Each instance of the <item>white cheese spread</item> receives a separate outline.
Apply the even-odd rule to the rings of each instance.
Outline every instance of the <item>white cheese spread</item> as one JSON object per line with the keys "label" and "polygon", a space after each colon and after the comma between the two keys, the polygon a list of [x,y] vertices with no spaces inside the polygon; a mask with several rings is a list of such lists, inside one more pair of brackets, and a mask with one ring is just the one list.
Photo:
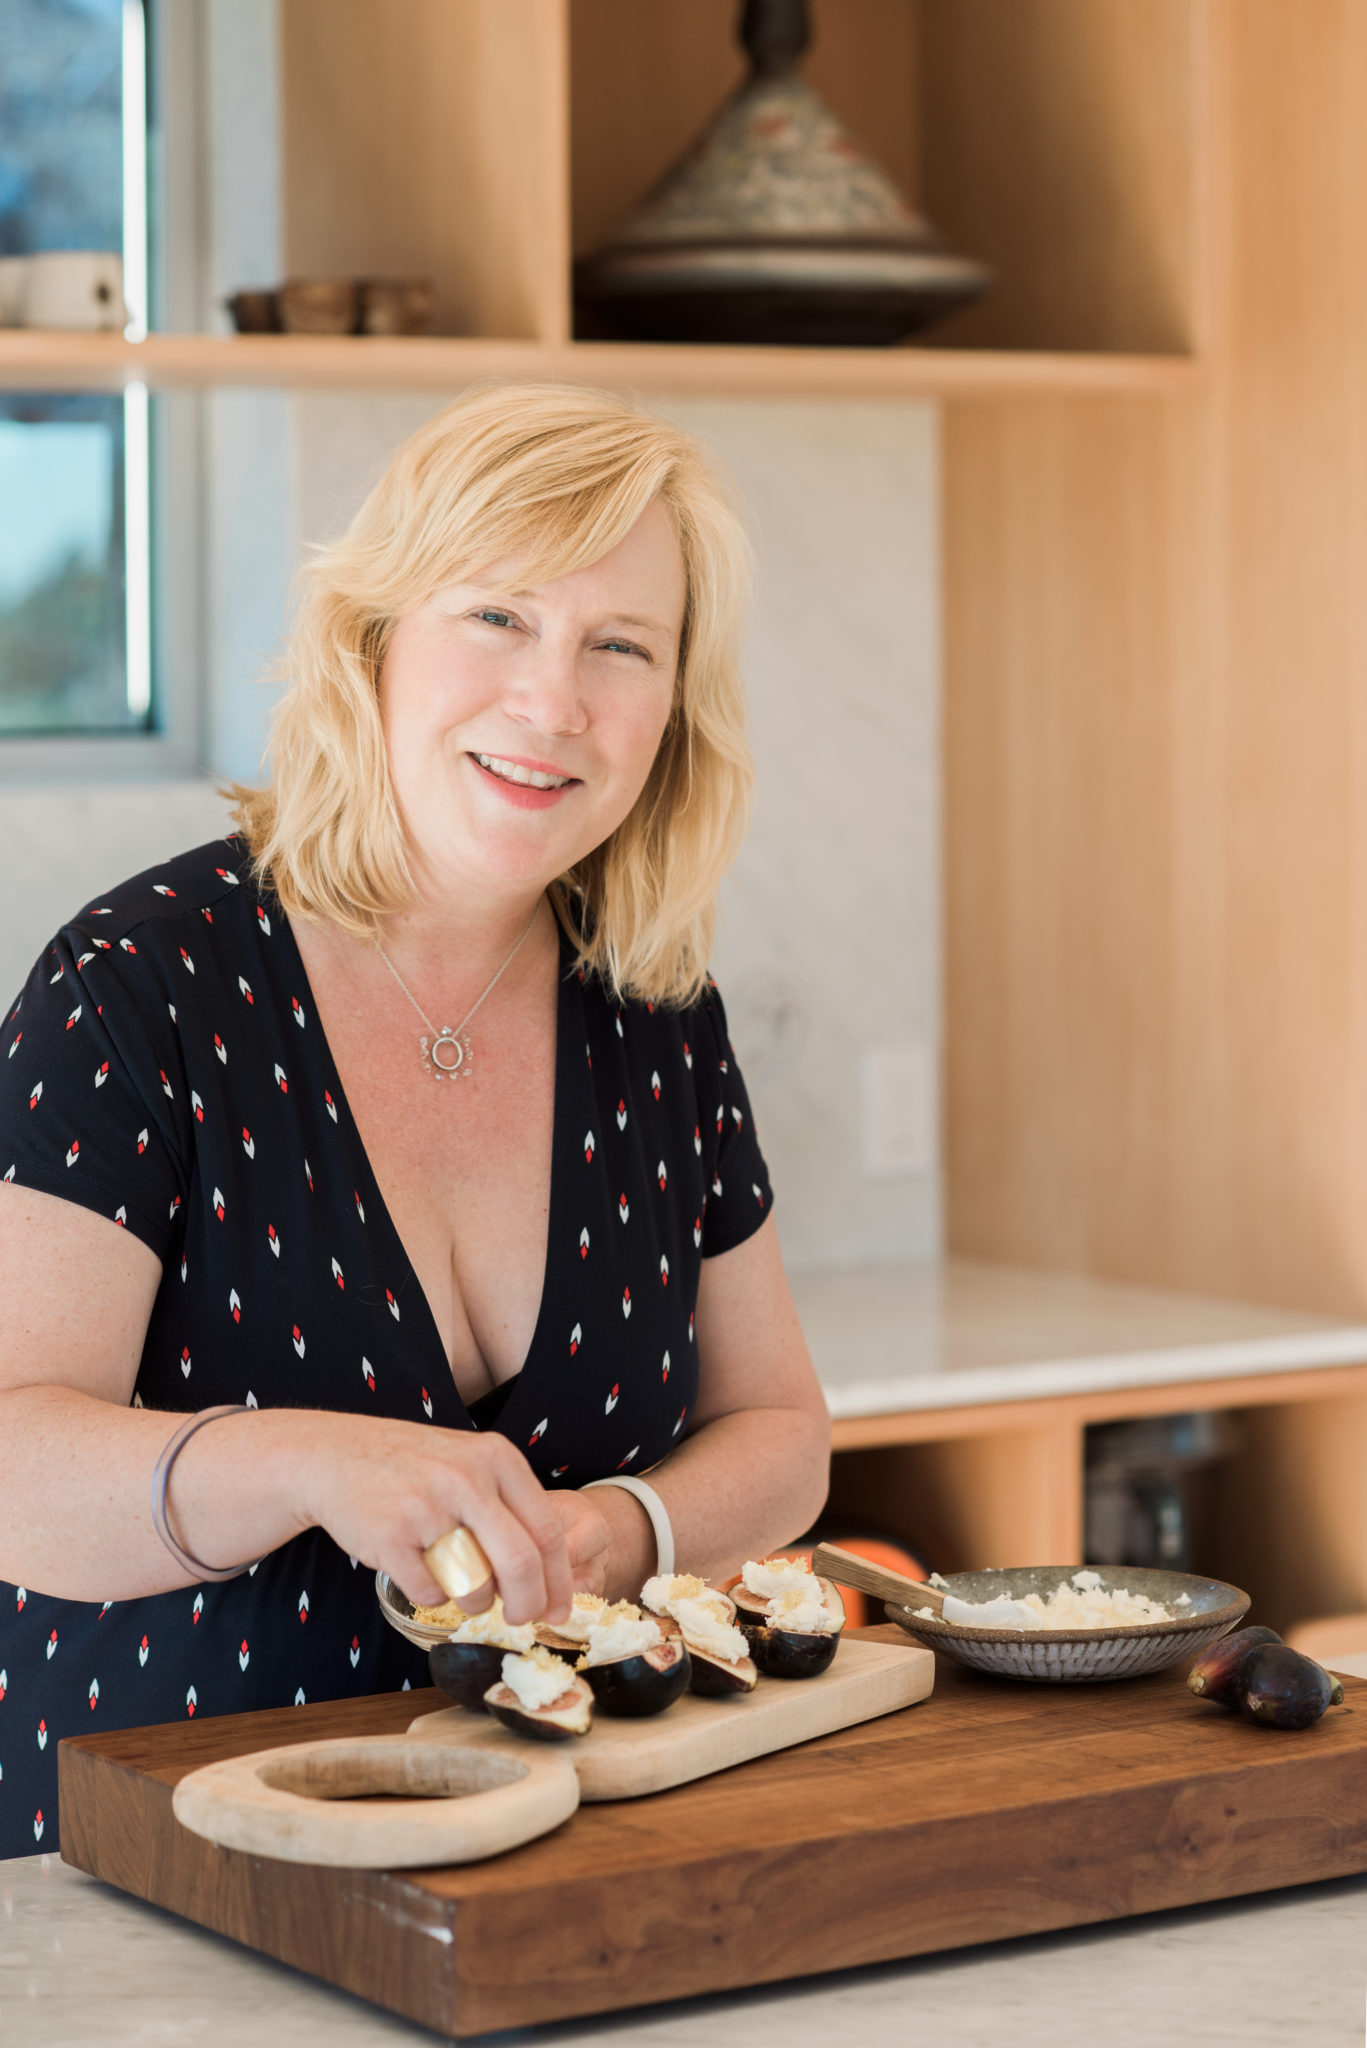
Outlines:
{"label": "white cheese spread", "polygon": [[807,1561],[772,1557],[757,1561],[748,1561],[742,1569],[742,1582],[748,1591],[758,1597],[770,1601],[783,1594],[792,1592],[819,1593],[814,1576]]}
{"label": "white cheese spread", "polygon": [[488,1609],[476,1615],[464,1615],[458,1607],[454,1610],[458,1619],[451,1631],[451,1641],[489,1645],[517,1652],[529,1650],[535,1642],[535,1631],[532,1624],[512,1625],[506,1622],[501,1599],[496,1596]]}
{"label": "white cheese spread", "polygon": [[549,1707],[572,1687],[573,1679],[566,1663],[543,1646],[535,1646],[525,1654],[511,1654],[504,1657],[502,1667],[503,1682],[513,1691],[522,1706],[530,1712]]}
{"label": "white cheese spread", "polygon": [[580,1668],[593,1667],[637,1655],[658,1647],[663,1640],[662,1631],[653,1619],[618,1615],[599,1626],[592,1626],[588,1632],[588,1650],[580,1660]]}
{"label": "white cheese spread", "polygon": [[1011,1604],[1020,1612],[1014,1621],[1004,1622],[994,1611],[1002,1602],[970,1603],[955,1600],[952,1615],[947,1601],[945,1619],[964,1626],[1017,1626],[1028,1629],[1070,1630],[1157,1624],[1173,1619],[1167,1607],[1143,1594],[1131,1594],[1126,1588],[1104,1590],[1095,1571],[1078,1571],[1046,1595],[1032,1594],[1013,1596]]}
{"label": "white cheese spread", "polygon": [[687,1574],[671,1574],[649,1578],[641,1590],[640,1604],[658,1613],[672,1614],[672,1603],[681,1599],[697,1599],[710,1591],[701,1578]]}
{"label": "white cheese spread", "polygon": [[570,1614],[561,1621],[545,1624],[556,1635],[570,1641],[586,1642],[591,1627],[599,1623],[608,1609],[608,1603],[600,1596],[578,1593],[574,1595]]}
{"label": "white cheese spread", "polygon": [[800,1588],[780,1594],[767,1603],[767,1618],[770,1626],[794,1633],[811,1635],[832,1633],[839,1627],[840,1619],[825,1603],[819,1581],[810,1578],[810,1590]]}
{"label": "white cheese spread", "polygon": [[745,1635],[731,1621],[731,1610],[718,1595],[711,1600],[705,1596],[694,1598],[676,1598],[668,1611],[679,1624],[687,1645],[724,1662],[735,1663],[749,1655]]}

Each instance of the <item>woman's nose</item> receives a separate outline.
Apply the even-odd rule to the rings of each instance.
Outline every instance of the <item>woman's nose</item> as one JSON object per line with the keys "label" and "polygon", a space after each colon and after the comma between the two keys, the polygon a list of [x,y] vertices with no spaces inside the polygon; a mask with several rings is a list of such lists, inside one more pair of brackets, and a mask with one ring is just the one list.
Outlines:
{"label": "woman's nose", "polygon": [[543,641],[531,646],[509,689],[505,707],[511,716],[548,734],[582,732],[588,722],[576,647],[557,647]]}

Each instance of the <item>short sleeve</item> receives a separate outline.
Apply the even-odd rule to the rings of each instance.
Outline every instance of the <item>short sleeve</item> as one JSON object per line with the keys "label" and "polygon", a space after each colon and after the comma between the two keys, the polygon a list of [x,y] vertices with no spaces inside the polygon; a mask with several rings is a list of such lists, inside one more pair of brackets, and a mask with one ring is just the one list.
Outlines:
{"label": "short sleeve", "polygon": [[174,1020],[151,964],[138,965],[136,942],[96,939],[74,926],[65,929],[39,959],[0,1034],[0,1179],[73,1202],[128,1228],[166,1262],[187,1190],[187,1155],[178,1115],[183,1088]]}
{"label": "short sleeve", "polygon": [[712,1071],[698,1076],[700,1107],[710,1118],[716,1142],[703,1226],[702,1254],[706,1258],[734,1249],[757,1231],[769,1215],[773,1200],[768,1171],[759,1143],[747,1092],[730,1043],[723,1003],[715,983],[711,983],[700,1005],[695,1041],[705,1051]]}

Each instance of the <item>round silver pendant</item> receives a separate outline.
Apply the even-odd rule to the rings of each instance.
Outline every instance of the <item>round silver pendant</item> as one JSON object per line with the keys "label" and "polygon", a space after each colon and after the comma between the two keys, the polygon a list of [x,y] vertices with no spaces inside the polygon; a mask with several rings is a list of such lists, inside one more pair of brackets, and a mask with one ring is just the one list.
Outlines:
{"label": "round silver pendant", "polygon": [[468,1077],[471,1069],[471,1050],[468,1037],[458,1035],[447,1026],[433,1040],[424,1035],[420,1041],[424,1066],[436,1080],[454,1080]]}

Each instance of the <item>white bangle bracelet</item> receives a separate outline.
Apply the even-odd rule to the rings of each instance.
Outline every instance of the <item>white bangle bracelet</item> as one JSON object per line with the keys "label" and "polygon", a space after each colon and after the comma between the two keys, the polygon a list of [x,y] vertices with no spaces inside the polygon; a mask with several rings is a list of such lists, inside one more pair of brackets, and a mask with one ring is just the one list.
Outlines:
{"label": "white bangle bracelet", "polygon": [[672,1526],[668,1512],[658,1493],[643,1480],[631,1475],[619,1475],[589,1482],[581,1491],[599,1487],[617,1487],[633,1495],[640,1503],[649,1517],[656,1540],[655,1576],[668,1576],[675,1571],[675,1550]]}

